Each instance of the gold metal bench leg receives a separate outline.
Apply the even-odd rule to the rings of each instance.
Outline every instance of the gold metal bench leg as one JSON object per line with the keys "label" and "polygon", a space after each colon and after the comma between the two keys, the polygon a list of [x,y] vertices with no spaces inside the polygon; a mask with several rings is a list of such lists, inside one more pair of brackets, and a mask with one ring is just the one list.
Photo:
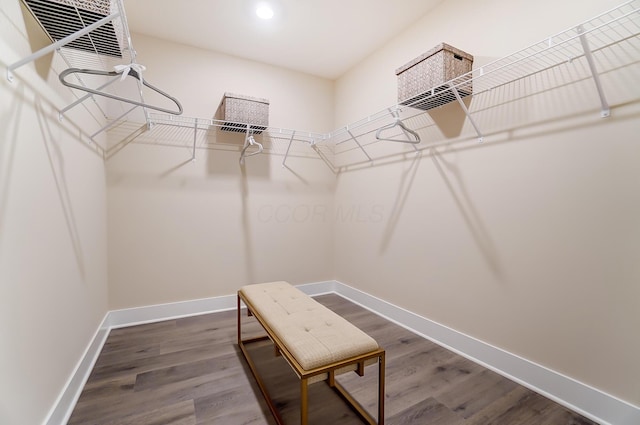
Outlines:
{"label": "gold metal bench leg", "polygon": [[[238,327],[237,331],[238,333],[238,345],[242,354],[245,359],[268,406],[275,420],[278,425],[282,425],[285,423],[268,393],[266,386],[259,375],[258,370],[249,353],[245,344],[257,341],[269,339],[269,336],[262,336],[249,338],[245,340],[242,339],[241,322],[242,324],[241,305],[241,298],[238,293],[237,309]],[[251,311],[248,306],[246,310]]]}
{"label": "gold metal bench leg", "polygon": [[300,380],[301,384],[301,389],[300,394],[301,400],[300,407],[301,421],[301,425],[308,425],[308,379],[304,378]]}
{"label": "gold metal bench leg", "polygon": [[237,341],[240,345],[242,341],[241,336],[241,302],[240,295],[237,295]]}
{"label": "gold metal bench leg", "polygon": [[385,353],[383,352],[379,358],[379,383],[378,406],[378,425],[384,425],[384,412],[385,390]]}

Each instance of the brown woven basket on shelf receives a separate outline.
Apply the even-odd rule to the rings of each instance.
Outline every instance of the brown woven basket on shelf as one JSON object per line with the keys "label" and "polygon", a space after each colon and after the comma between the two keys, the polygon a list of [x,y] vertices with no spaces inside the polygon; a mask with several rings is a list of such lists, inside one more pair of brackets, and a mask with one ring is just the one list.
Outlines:
{"label": "brown woven basket on shelf", "polygon": [[[396,70],[396,74],[398,78],[398,102],[407,105],[421,109],[429,109],[455,99],[455,95],[448,90],[444,83],[472,71],[473,56],[461,50],[444,43],[442,43]],[[464,84],[458,85],[458,92],[463,97],[472,94],[471,75],[455,82]],[[422,94],[433,89],[435,94],[441,93],[440,99],[428,98]],[[451,99],[442,99],[443,96]]]}
{"label": "brown woven basket on shelf", "polygon": [[225,121],[221,128],[225,131],[242,132],[247,130],[247,124],[249,124],[254,133],[259,134],[267,128],[269,120],[268,116],[269,112],[269,100],[265,99],[230,93],[225,93],[213,119]]}

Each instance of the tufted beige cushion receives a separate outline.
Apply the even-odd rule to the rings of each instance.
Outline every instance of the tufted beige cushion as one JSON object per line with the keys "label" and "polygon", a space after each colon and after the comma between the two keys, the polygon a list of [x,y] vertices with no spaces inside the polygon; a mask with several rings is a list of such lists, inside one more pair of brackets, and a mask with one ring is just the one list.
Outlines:
{"label": "tufted beige cushion", "polygon": [[240,290],[243,295],[296,359],[306,371],[376,350],[378,346],[375,340],[346,320],[286,282],[273,282],[243,286]]}

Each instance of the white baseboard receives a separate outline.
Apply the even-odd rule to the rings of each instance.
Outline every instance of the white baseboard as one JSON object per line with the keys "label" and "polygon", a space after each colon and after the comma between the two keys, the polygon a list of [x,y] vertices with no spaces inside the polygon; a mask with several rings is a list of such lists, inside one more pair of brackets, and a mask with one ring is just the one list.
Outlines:
{"label": "white baseboard", "polygon": [[603,425],[640,425],[640,408],[562,374],[469,336],[443,325],[425,318],[366,293],[336,281],[334,287],[337,294],[377,314],[504,376],[545,396]]}
{"label": "white baseboard", "polygon": [[[110,311],[108,315],[108,325],[110,329],[125,327],[197,315],[228,310],[235,309],[237,305],[237,299],[235,294],[231,295],[201,299],[131,308]],[[301,290],[309,295],[317,295],[335,292],[336,281],[326,281],[300,285],[296,286]]]}
{"label": "white baseboard", "polygon": [[84,387],[106,340],[110,330],[107,324],[109,313],[107,313],[99,326],[72,374],[68,380],[64,388],[53,407],[50,411],[43,425],[59,425],[67,423]]}
{"label": "white baseboard", "polygon": [[311,296],[315,296],[327,294],[332,293],[336,293],[336,287],[339,283],[336,281],[323,281],[325,282],[320,282],[298,285],[295,286],[306,294]]}
{"label": "white baseboard", "polygon": [[178,302],[123,309],[110,311],[108,315],[108,323],[110,329],[132,326],[179,318],[215,312],[228,310],[236,308],[236,296],[233,295],[215,297]]}
{"label": "white baseboard", "polygon": [[[337,281],[324,281],[296,286],[308,295],[337,294],[409,330],[457,353],[545,396],[603,425],[640,425],[640,408],[578,381],[438,323],[430,320]],[[234,309],[237,301],[236,294],[225,296],[110,311],[105,317],[75,370],[43,425],[61,425],[67,422],[111,329]]]}

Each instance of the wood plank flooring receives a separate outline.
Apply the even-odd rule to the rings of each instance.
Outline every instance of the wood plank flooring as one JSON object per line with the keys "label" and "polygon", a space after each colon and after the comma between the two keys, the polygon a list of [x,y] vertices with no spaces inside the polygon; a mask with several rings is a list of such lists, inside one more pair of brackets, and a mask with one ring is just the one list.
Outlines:
{"label": "wood plank flooring", "polygon": [[[203,425],[208,424],[251,425],[275,425],[274,421],[236,344],[236,312],[229,311],[112,330],[71,416],[68,425]],[[591,421],[501,376],[402,328],[336,295],[323,295],[315,298],[376,339],[386,350],[386,383],[385,422],[390,425],[420,424],[445,425],[593,425]],[[251,349],[252,355],[274,400],[287,424],[298,424],[299,382],[283,358],[274,356],[273,346],[268,343],[255,343]],[[309,388],[309,424],[362,424],[360,420],[333,390],[323,383],[316,383]],[[377,410],[377,365],[367,366],[364,378],[352,373],[339,376],[339,380],[375,417]],[[260,334],[260,329],[253,318],[243,317],[243,335]]]}

